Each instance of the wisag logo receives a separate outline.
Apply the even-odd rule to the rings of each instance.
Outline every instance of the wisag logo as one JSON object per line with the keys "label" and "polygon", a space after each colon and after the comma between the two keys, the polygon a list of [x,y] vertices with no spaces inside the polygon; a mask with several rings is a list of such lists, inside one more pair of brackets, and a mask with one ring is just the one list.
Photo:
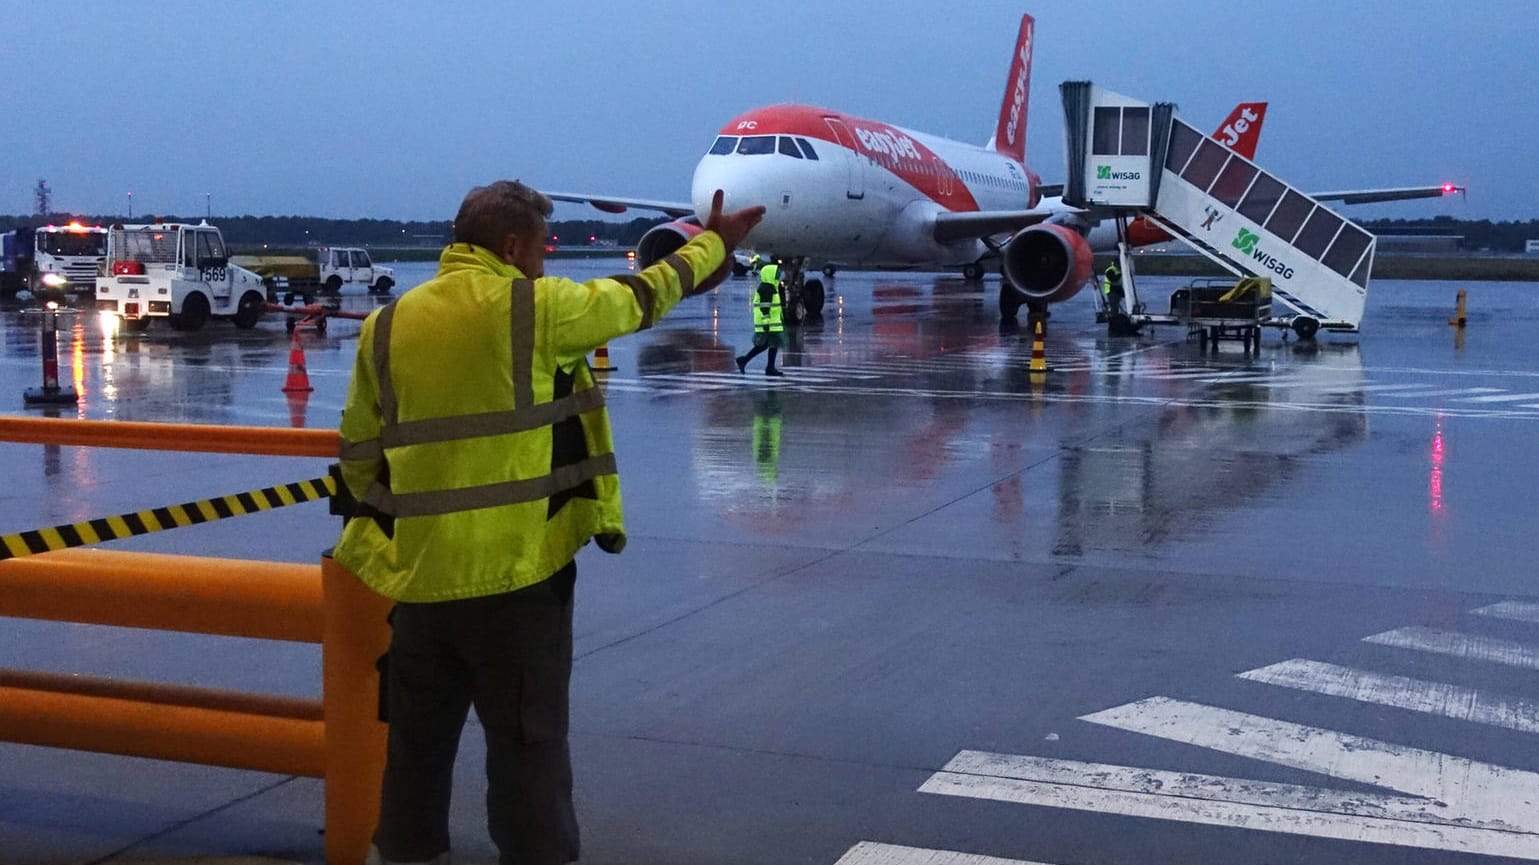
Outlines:
{"label": "wisag logo", "polygon": [[1141,179],[1141,173],[1136,171],[1121,171],[1113,172],[1110,165],[1098,165],[1096,177],[1097,181],[1118,180],[1135,181]]}
{"label": "wisag logo", "polygon": [[1260,236],[1242,227],[1233,241],[1232,246],[1265,268],[1277,274],[1284,279],[1291,279],[1294,274],[1293,268],[1277,258],[1267,253],[1259,246]]}

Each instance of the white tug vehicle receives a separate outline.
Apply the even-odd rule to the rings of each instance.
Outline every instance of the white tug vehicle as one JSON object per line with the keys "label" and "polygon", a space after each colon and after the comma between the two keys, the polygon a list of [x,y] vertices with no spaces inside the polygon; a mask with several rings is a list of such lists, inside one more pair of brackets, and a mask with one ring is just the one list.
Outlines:
{"label": "white tug vehicle", "polygon": [[127,331],[143,331],[154,318],[166,319],[175,330],[197,331],[211,318],[228,318],[239,328],[253,328],[265,310],[266,292],[260,275],[231,263],[219,229],[204,222],[198,224],[168,223],[111,226],[109,230],[107,263],[96,283],[96,308],[104,315],[115,315]]}

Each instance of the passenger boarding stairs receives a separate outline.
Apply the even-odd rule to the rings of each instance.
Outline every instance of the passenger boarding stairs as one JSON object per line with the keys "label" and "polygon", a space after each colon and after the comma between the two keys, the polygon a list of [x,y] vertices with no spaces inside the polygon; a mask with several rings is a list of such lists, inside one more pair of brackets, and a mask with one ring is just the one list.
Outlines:
{"label": "passenger boarding stairs", "polygon": [[1143,216],[1238,276],[1270,277],[1275,298],[1297,315],[1268,323],[1293,325],[1302,335],[1318,328],[1355,333],[1361,321],[1376,244],[1373,235],[1181,120],[1170,103],[1145,104],[1086,82],[1065,82],[1061,87],[1066,117],[1069,168],[1063,201],[1105,216]]}

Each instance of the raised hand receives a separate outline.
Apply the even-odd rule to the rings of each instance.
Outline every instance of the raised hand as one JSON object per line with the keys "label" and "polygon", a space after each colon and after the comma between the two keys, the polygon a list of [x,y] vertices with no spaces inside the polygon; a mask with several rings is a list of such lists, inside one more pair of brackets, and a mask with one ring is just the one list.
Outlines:
{"label": "raised hand", "polygon": [[703,228],[717,233],[724,243],[726,255],[722,264],[710,277],[695,286],[691,294],[696,295],[709,291],[722,283],[732,271],[734,249],[760,221],[766,212],[766,208],[760,204],[723,214],[724,191],[718,188],[713,195],[711,210]]}
{"label": "raised hand", "polygon": [[732,252],[762,219],[766,212],[766,207],[762,205],[751,206],[727,213],[723,213],[724,191],[718,188],[713,195],[711,210],[704,226],[706,230],[715,231],[722,239],[730,259]]}

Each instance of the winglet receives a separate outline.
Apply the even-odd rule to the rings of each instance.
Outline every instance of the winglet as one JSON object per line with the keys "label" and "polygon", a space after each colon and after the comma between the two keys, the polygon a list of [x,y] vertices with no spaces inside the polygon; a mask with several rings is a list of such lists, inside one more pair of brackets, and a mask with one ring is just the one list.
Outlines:
{"label": "winglet", "polygon": [[996,129],[989,145],[996,151],[1017,162],[1024,163],[1034,24],[1033,16],[1026,14],[1022,16],[1017,42],[1013,54]]}
{"label": "winglet", "polygon": [[1234,109],[1213,134],[1213,138],[1247,159],[1254,160],[1255,153],[1268,103],[1264,102],[1245,102],[1237,105]]}

